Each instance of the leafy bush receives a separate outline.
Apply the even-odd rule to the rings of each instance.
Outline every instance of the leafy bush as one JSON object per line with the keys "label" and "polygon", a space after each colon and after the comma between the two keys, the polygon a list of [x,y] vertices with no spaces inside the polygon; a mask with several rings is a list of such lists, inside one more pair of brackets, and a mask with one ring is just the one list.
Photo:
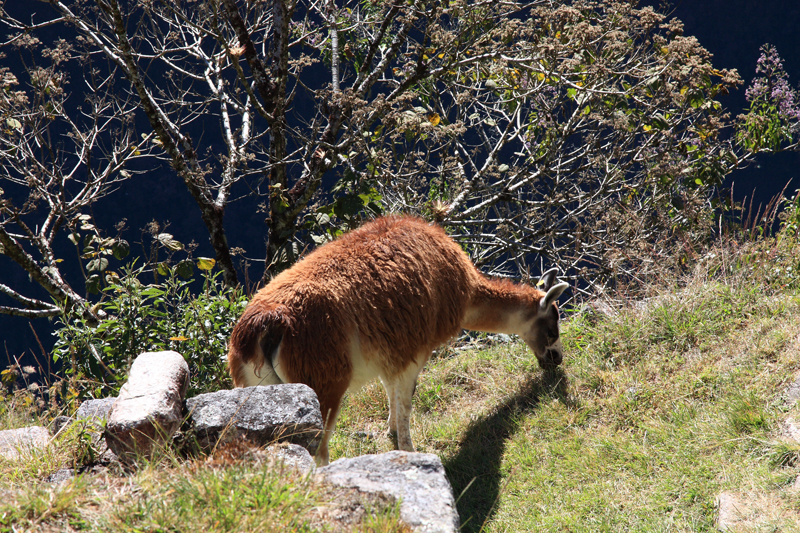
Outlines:
{"label": "leafy bush", "polygon": [[103,289],[106,298],[97,306],[109,316],[97,325],[83,319],[63,322],[56,334],[58,338],[53,349],[53,360],[63,361],[65,374],[69,376],[72,387],[63,387],[62,395],[68,400],[76,396],[100,397],[118,392],[135,357],[145,351],[174,350],[182,354],[189,364],[191,373],[189,395],[230,387],[226,364],[227,340],[247,301],[241,290],[224,287],[218,273],[205,275],[202,292],[196,295],[190,290],[194,280],[180,278],[180,265],[173,267],[161,264],[159,270],[163,277],[161,281],[145,284],[140,280],[149,271],[144,267],[128,266]]}

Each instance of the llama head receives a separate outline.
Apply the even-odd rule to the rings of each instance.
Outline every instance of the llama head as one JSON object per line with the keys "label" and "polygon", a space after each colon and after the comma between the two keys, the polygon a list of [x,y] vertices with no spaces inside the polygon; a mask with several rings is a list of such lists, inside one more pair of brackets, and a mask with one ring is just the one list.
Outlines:
{"label": "llama head", "polygon": [[555,284],[557,269],[553,268],[542,275],[543,290],[547,293],[539,301],[538,305],[533,309],[529,310],[530,314],[527,321],[528,327],[526,332],[521,335],[523,339],[535,354],[541,369],[551,369],[561,364],[563,357],[562,345],[559,332],[559,312],[555,302],[569,285],[563,282]]}

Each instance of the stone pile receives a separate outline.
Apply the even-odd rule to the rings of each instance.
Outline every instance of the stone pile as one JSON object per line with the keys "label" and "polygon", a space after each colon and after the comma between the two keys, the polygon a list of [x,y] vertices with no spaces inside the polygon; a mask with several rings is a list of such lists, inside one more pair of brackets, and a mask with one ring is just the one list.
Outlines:
{"label": "stone pile", "polygon": [[[132,365],[128,382],[122,387],[119,397],[83,402],[74,418],[58,417],[50,428],[54,436],[76,423],[85,424],[101,454],[101,463],[118,460],[128,464],[149,457],[178,434],[183,445],[195,447],[207,452],[241,439],[260,446],[271,444],[267,449],[252,452],[254,461],[272,465],[277,463],[314,474],[320,482],[380,500],[400,503],[400,519],[413,530],[426,533],[449,533],[458,531],[459,521],[451,488],[438,457],[430,454],[395,452],[340,460],[315,470],[313,458],[321,439],[323,424],[318,400],[313,390],[302,384],[259,386],[205,394],[184,400],[189,380],[188,366],[181,355],[172,351],[142,353]],[[52,437],[45,428],[32,427],[0,432],[0,456],[15,460],[32,450],[47,446]],[[60,482],[76,474],[70,468],[56,473],[49,481]]]}

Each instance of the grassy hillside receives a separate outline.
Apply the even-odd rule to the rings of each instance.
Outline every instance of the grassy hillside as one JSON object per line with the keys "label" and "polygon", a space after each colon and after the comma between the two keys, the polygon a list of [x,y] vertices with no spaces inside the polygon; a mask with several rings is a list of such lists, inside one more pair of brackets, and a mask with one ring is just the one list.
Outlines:
{"label": "grassy hillside", "polygon": [[[800,371],[800,297],[795,278],[798,254],[792,241],[762,243],[731,252],[721,247],[707,256],[689,278],[652,287],[648,299],[596,300],[568,314],[564,325],[565,363],[555,372],[543,373],[524,344],[479,338],[475,346],[442,348],[425,370],[417,387],[412,432],[418,450],[440,455],[455,491],[464,531],[614,531],[715,531],[717,495],[730,490],[757,503],[742,531],[800,531],[800,492],[792,487],[800,471],[800,446],[782,435],[782,422],[788,417],[800,418],[800,409],[787,403],[784,392]],[[0,462],[0,530],[48,528],[137,531],[180,530],[317,530],[326,526],[318,511],[339,498],[305,479],[227,458],[186,462],[170,456],[136,472],[103,471],[57,487],[37,481],[60,465],[79,462],[92,451],[83,434],[72,432],[53,450],[27,464]],[[388,406],[382,387],[376,383],[349,397],[332,444],[332,458],[391,450],[385,431]],[[367,518],[354,528],[360,531],[402,531],[395,508],[368,504]],[[4,426],[23,425],[18,409],[5,409]]]}
{"label": "grassy hillside", "polygon": [[[545,375],[538,369],[534,355],[518,342],[439,356],[425,371],[417,388],[413,433],[418,450],[440,454],[457,496],[464,531],[714,531],[716,495],[727,489],[758,501],[763,512],[753,514],[753,531],[800,531],[800,495],[791,488],[799,471],[795,465],[800,446],[781,436],[781,421],[799,410],[788,405],[783,393],[800,369],[800,294],[793,287],[794,250],[783,243],[780,248],[757,247],[732,257],[720,249],[682,286],[654,289],[655,296],[642,301],[596,302],[571,315],[563,328],[566,359],[562,369]],[[349,399],[333,455],[352,455],[389,449],[383,433],[388,409],[380,386],[375,384]]]}

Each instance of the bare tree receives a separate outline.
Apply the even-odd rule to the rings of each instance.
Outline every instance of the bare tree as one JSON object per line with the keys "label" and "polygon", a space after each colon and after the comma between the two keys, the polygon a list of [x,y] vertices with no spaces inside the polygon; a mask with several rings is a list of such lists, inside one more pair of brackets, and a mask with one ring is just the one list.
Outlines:
{"label": "bare tree", "polygon": [[[0,191],[0,251],[23,268],[34,282],[46,290],[52,300],[26,296],[19,288],[0,283],[0,292],[12,298],[19,305],[0,307],[0,313],[31,317],[51,317],[66,313],[79,316],[91,317],[90,304],[64,279],[59,264],[65,259],[55,252],[54,244],[60,230],[66,230],[77,247],[77,229],[89,232],[82,244],[91,270],[101,270],[100,265],[107,264],[106,254],[124,255],[127,243],[117,238],[103,238],[91,222],[87,209],[95,202],[114,191],[118,182],[131,175],[124,168],[133,160],[147,155],[137,148],[138,141],[130,119],[139,103],[114,92],[116,73],[92,71],[84,78],[89,90],[88,96],[78,104],[68,103],[68,73],[62,68],[73,48],[62,40],[42,52],[49,61],[48,65],[28,65],[26,74],[29,78],[28,90],[19,90],[17,76],[6,67],[0,68],[0,111],[3,117],[3,129],[0,135],[0,167],[5,188],[16,190],[15,197],[24,199],[20,206],[11,201],[11,192]],[[7,46],[28,47],[37,45],[37,40],[24,32],[13,36]]]}
{"label": "bare tree", "polygon": [[[123,179],[135,178],[128,165],[133,157],[168,163],[195,200],[228,285],[238,281],[222,222],[229,204],[246,195],[262,197],[268,238],[262,282],[292,263],[308,242],[322,243],[362,219],[384,211],[417,213],[444,224],[487,273],[509,275],[530,269],[532,258],[605,283],[632,264],[623,251],[633,242],[652,249],[636,257],[657,256],[661,247],[675,238],[702,239],[702,225],[710,220],[710,191],[757,150],[739,148],[722,134],[731,123],[715,97],[740,83],[736,73],[712,68],[709,54],[675,22],[649,9],[618,1],[314,0],[41,0],[50,12],[40,20],[23,20],[6,6],[0,18],[10,32],[6,47],[51,62],[47,68],[27,65],[30,81],[18,83],[19,73],[3,70],[2,179],[30,189],[30,199],[20,208],[4,196],[0,234],[3,251],[52,294],[56,304],[28,298],[20,290],[2,286],[21,306],[0,311],[48,315],[86,301],[63,281],[52,245],[58,229],[82,224],[91,233],[98,256],[111,254],[121,241],[95,230],[84,212]],[[62,30],[79,36],[73,43],[52,40]],[[46,32],[53,44],[38,45]],[[92,264],[101,273],[103,261]]]}

